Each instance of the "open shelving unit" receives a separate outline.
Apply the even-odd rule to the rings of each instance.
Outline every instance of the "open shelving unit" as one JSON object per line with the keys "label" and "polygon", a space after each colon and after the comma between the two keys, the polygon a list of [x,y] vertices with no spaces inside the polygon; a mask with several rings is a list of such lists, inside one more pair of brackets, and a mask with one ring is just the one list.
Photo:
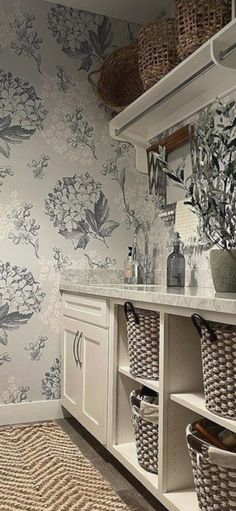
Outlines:
{"label": "open shelving unit", "polygon": [[232,21],[221,30],[208,41],[172,70],[152,87],[144,93],[123,111],[113,118],[110,123],[110,134],[115,139],[128,141],[136,147],[136,164],[138,169],[144,171],[146,167],[146,149],[156,137],[164,131],[189,118],[199,110],[219,97],[231,92],[236,86],[236,33],[235,0],[232,0]]}
{"label": "open shelving unit", "polygon": [[[200,339],[191,321],[191,314],[196,311],[210,321],[219,321],[230,324],[236,324],[236,319],[233,314],[206,312],[198,311],[180,307],[166,309],[164,305],[150,304],[146,307],[160,312],[160,370],[159,381],[152,381],[132,376],[129,369],[128,345],[125,315],[123,309],[124,300],[119,299],[111,299],[111,316],[110,333],[112,341],[109,403],[108,450],[170,511],[199,511],[198,503],[193,480],[192,469],[186,441],[186,426],[201,417],[206,417],[228,429],[236,432],[236,421],[221,418],[213,414],[206,409],[204,399]],[[129,399],[131,390],[138,388],[143,384],[159,393],[160,410],[159,435],[159,471],[158,476],[144,470],[138,463],[136,452]],[[145,308],[145,303],[133,302],[134,307]]]}

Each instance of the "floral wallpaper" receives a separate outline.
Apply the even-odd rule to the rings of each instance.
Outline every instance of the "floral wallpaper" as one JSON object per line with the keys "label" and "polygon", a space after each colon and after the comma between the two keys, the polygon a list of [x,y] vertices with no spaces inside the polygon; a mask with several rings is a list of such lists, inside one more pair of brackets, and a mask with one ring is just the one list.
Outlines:
{"label": "floral wallpaper", "polygon": [[[116,48],[136,41],[137,27],[125,22],[43,1],[21,0],[0,0],[0,49],[1,55],[0,78],[0,268],[0,405],[15,403],[60,399],[61,365],[60,344],[61,306],[59,288],[60,272],[70,269],[78,272],[91,269],[121,269],[136,226],[144,222],[149,234],[149,277],[160,283],[165,283],[166,259],[171,247],[171,232],[160,219],[158,198],[149,196],[147,176],[136,171],[134,150],[129,144],[112,140],[109,136],[108,123],[112,115],[102,103],[88,80],[88,73],[99,68],[105,57]],[[209,280],[208,262],[203,266],[194,247],[187,255],[189,283],[206,285]]]}
{"label": "floral wallpaper", "polygon": [[0,292],[0,405],[15,403],[60,399],[61,372],[60,341],[61,307],[59,288],[60,272],[67,269],[79,271],[92,268],[121,269],[137,222],[146,220],[151,223],[157,212],[156,205],[146,196],[147,180],[134,169],[134,151],[130,145],[111,141],[108,131],[108,123],[112,115],[101,102],[88,80],[88,73],[99,68],[105,57],[116,48],[135,41],[137,28],[131,24],[59,5],[29,0],[0,0],[0,48],[1,54],[0,77]]}

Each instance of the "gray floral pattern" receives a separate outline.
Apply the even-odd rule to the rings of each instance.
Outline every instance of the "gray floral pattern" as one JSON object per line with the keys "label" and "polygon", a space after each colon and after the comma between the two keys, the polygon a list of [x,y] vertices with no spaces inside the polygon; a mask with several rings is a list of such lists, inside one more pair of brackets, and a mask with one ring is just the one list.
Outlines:
{"label": "gray floral pattern", "polygon": [[86,12],[66,7],[61,5],[51,7],[48,16],[48,20],[49,28],[56,39],[58,44],[62,46],[62,51],[78,62],[78,69],[88,71],[94,62],[101,63],[110,51],[113,39],[112,26],[110,21],[107,17],[90,14]]}
{"label": "gray floral pattern", "polygon": [[7,216],[13,223],[16,229],[16,233],[10,233],[8,237],[15,245],[24,244],[32,246],[36,255],[37,259],[39,256],[38,252],[39,248],[39,240],[38,236],[40,227],[40,225],[36,223],[35,219],[31,217],[31,209],[33,208],[33,204],[29,203],[23,203],[21,207],[12,211],[13,212]]}
{"label": "gray floral pattern", "polygon": [[[0,166],[0,187],[2,186],[4,181],[7,176],[14,176],[14,171],[13,171],[11,166],[9,165],[5,165],[7,166]],[[0,190],[1,192],[1,188]]]}
{"label": "gray floral pattern", "polygon": [[25,347],[24,350],[29,352],[31,360],[34,361],[38,361],[41,359],[42,355],[42,349],[43,351],[46,346],[46,343],[48,339],[48,337],[46,336],[38,336],[37,340],[29,343],[28,347]]}
{"label": "gray floral pattern", "polygon": [[0,154],[8,158],[10,157],[10,153],[11,145],[20,144],[30,139],[37,129],[42,129],[44,121],[47,115],[47,111],[41,100],[37,95],[34,87],[30,85],[28,81],[25,81],[17,77],[14,77],[12,73],[6,73],[1,68],[0,73]]}
{"label": "gray floral pattern", "polygon": [[104,259],[99,256],[98,256],[94,258],[90,257],[90,255],[86,254],[85,255],[88,261],[89,267],[92,269],[109,269],[113,267],[114,266],[116,266],[117,262],[115,258],[112,258],[108,256]]}
{"label": "gray floral pattern", "polygon": [[53,249],[54,255],[53,253],[54,262],[55,260],[54,268],[56,272],[60,272],[61,270],[69,268],[72,264],[69,257],[68,256],[64,256],[63,252],[61,248],[54,247]]}
{"label": "gray floral pattern", "polygon": [[12,42],[11,47],[15,52],[17,56],[24,56],[31,57],[35,60],[38,70],[41,74],[41,52],[42,38],[40,38],[34,28],[35,16],[26,13],[21,16],[17,17],[11,25],[15,30],[16,36],[16,42]]}
{"label": "gray floral pattern", "polygon": [[18,328],[27,323],[35,312],[40,312],[42,302],[45,296],[45,294],[35,280],[31,272],[25,268],[13,266],[9,262],[5,263],[0,263],[0,344],[6,345],[8,341],[8,336],[7,332]]}
{"label": "gray floral pattern", "polygon": [[67,74],[64,68],[64,66],[58,65],[57,66],[57,79],[58,77],[57,86],[59,91],[65,93],[67,92],[70,87],[72,83],[72,77]]}
{"label": "gray floral pattern", "polygon": [[91,238],[95,239],[103,243],[107,246],[107,238],[111,237],[112,233],[120,224],[110,219],[110,212],[107,199],[101,190],[101,184],[95,181],[88,172],[84,175],[75,175],[71,177],[66,177],[58,181],[52,192],[48,196],[45,202],[46,213],[55,226],[58,227],[59,234],[71,240],[75,249],[85,249]]}
{"label": "gray floral pattern", "polygon": [[11,358],[9,354],[10,353],[5,352],[1,354],[0,352],[0,365],[1,367],[4,363],[9,362],[7,363],[11,362],[12,359]]}
{"label": "gray floral pattern", "polygon": [[46,400],[51,400],[60,399],[61,395],[61,358],[59,357],[60,358],[56,358],[51,367],[49,372],[46,372],[41,384],[41,393],[45,396]]}
{"label": "gray floral pattern", "polygon": [[74,107],[72,114],[67,113],[65,121],[69,128],[71,133],[70,137],[67,138],[67,142],[73,149],[77,149],[81,146],[86,147],[91,151],[94,158],[97,159],[95,151],[95,145],[93,136],[94,132],[93,126],[89,125],[88,121],[84,118],[83,108]]}
{"label": "gray floral pattern", "polygon": [[4,403],[7,404],[12,404],[25,402],[29,401],[28,397],[28,393],[30,389],[30,387],[26,385],[27,386],[22,386],[22,385],[17,388],[17,389],[10,391],[9,390],[8,398],[4,400]]}
{"label": "gray floral pattern", "polygon": [[37,179],[41,179],[45,176],[48,165],[50,160],[50,156],[46,154],[42,154],[37,160],[35,159],[34,158],[31,162],[27,163],[27,166],[32,169],[34,177]]}

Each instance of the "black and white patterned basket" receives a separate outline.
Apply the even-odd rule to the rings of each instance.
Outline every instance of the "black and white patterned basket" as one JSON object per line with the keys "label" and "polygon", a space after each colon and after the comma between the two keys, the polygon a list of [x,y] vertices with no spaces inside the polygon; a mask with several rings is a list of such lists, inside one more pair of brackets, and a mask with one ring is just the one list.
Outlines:
{"label": "black and white patterned basket", "polygon": [[129,362],[130,372],[133,376],[148,379],[158,380],[159,376],[159,324],[160,326],[159,315],[157,312],[143,309],[134,309],[134,308],[131,302],[126,302],[124,306],[127,323],[128,349],[129,353]]}
{"label": "black and white patterned basket", "polygon": [[192,317],[193,323],[196,328],[201,338],[201,345],[203,372],[204,391],[205,395],[206,407],[213,413],[219,416],[231,419],[236,419],[236,326],[223,325],[216,323],[209,323],[195,313]]}
{"label": "black and white patterned basket", "polygon": [[137,407],[132,405],[132,415],[134,428],[136,448],[138,461],[141,467],[148,471],[153,473],[158,474],[158,425],[148,421],[144,420],[140,415]]}
{"label": "black and white patterned basket", "polygon": [[231,452],[225,451],[212,446],[198,437],[194,430],[194,425],[189,425],[186,432],[187,436],[187,441],[193,470],[194,482],[199,504],[200,511],[236,511],[236,454]]}

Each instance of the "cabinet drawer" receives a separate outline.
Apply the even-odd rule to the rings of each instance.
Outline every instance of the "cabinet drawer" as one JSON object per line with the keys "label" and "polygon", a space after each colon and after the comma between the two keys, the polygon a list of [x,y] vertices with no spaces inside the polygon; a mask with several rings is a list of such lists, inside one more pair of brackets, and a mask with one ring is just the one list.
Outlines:
{"label": "cabinet drawer", "polygon": [[109,309],[107,300],[99,298],[82,295],[63,293],[63,314],[68,317],[87,323],[89,323],[106,328],[108,328],[109,324]]}

